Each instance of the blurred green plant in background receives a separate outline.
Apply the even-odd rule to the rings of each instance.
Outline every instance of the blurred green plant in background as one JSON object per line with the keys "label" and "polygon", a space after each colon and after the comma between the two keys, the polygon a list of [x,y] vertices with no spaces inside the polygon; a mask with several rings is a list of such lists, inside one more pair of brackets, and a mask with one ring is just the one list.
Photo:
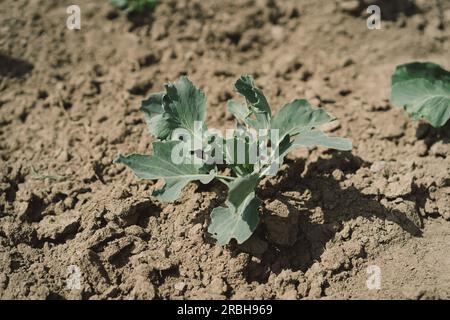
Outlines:
{"label": "blurred green plant in background", "polygon": [[126,11],[128,13],[132,13],[134,12],[139,13],[143,13],[149,11],[153,11],[156,6],[157,0],[109,0],[110,3],[115,6],[121,9]]}

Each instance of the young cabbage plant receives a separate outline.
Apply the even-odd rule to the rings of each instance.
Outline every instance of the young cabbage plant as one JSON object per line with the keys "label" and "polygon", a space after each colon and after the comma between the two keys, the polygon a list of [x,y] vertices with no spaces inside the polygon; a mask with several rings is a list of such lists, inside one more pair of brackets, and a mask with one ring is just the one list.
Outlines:
{"label": "young cabbage plant", "polygon": [[414,62],[398,66],[392,76],[391,81],[391,100],[392,104],[401,107],[415,120],[420,120],[424,119],[434,127],[440,127],[444,125],[450,117],[450,72],[438,65],[430,62]]}
{"label": "young cabbage plant", "polygon": [[[261,203],[255,191],[261,179],[267,175],[275,175],[286,154],[293,149],[320,146],[341,150],[351,150],[353,144],[347,139],[328,136],[320,130],[320,126],[336,119],[323,109],[312,107],[306,100],[298,99],[286,104],[274,116],[265,95],[254,83],[253,78],[249,75],[242,75],[235,84],[235,89],[244,98],[242,102],[232,100],[228,102],[228,111],[233,114],[237,121],[236,128],[228,130],[225,137],[215,130],[208,130],[205,123],[206,109],[206,97],[188,78],[183,76],[175,83],[165,85],[165,92],[155,93],[142,102],[140,110],[144,113],[150,133],[156,140],[153,144],[153,155],[120,155],[114,162],[128,165],[140,179],[164,179],[166,184],[161,188],[154,191],[152,195],[161,201],[174,201],[179,197],[182,190],[190,181],[198,180],[204,184],[210,183],[214,178],[222,182],[228,187],[228,195],[224,205],[213,209],[208,230],[220,245],[224,245],[234,238],[240,244],[250,237],[259,223],[259,210]],[[224,176],[223,171],[231,173]]]}

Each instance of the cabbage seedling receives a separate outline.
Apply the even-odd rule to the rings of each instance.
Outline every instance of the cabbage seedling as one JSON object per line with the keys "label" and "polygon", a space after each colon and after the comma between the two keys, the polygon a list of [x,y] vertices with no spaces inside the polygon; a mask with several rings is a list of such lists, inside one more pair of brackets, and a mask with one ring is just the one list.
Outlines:
{"label": "cabbage seedling", "polygon": [[[243,75],[235,82],[235,89],[245,99],[244,103],[232,100],[228,102],[228,110],[237,120],[236,128],[223,137],[218,130],[208,129],[205,124],[206,108],[206,97],[187,77],[181,77],[178,82],[165,84],[165,92],[155,93],[142,102],[140,110],[144,113],[150,132],[156,140],[153,144],[153,155],[134,154],[126,156],[120,155],[114,162],[128,165],[140,179],[165,179],[165,186],[152,192],[153,196],[162,201],[173,201],[178,198],[183,188],[190,182],[196,180],[206,184],[216,179],[224,183],[228,188],[228,195],[224,205],[213,209],[208,230],[220,245],[224,245],[234,238],[240,244],[250,237],[259,223],[259,209],[261,202],[256,195],[255,190],[263,176],[275,174],[287,153],[293,149],[320,146],[341,150],[351,150],[353,144],[347,139],[328,136],[320,130],[320,126],[336,119],[323,109],[313,107],[306,100],[298,99],[286,104],[274,115],[264,94],[254,83],[253,78],[249,75]],[[221,170],[228,167],[230,174],[224,175]]]}

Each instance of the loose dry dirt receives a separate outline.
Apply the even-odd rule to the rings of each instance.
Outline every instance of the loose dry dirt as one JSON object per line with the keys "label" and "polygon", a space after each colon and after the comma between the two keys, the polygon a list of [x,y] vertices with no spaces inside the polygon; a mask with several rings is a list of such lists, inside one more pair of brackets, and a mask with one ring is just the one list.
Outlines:
{"label": "loose dry dirt", "polygon": [[[82,14],[81,31],[66,29],[66,1],[46,0],[19,0],[0,6],[0,299],[205,299],[396,298],[450,298],[450,126],[438,130],[409,120],[402,111],[389,104],[390,76],[396,65],[414,60],[431,60],[450,70],[450,1],[414,1],[328,1],[163,0],[152,15],[127,17],[103,1],[78,0]],[[208,125],[221,129],[234,127],[234,121],[226,111],[226,100],[236,96],[232,84],[243,73],[252,73],[275,109],[295,98],[306,98],[339,118],[340,123],[327,128],[328,132],[354,140],[354,151],[346,153],[318,149],[293,152],[277,177],[265,179],[257,192],[263,201],[262,220],[254,236],[242,245],[217,246],[206,230],[212,208],[224,202],[225,191],[220,184],[187,186],[181,199],[172,204],[161,204],[149,198],[154,183],[138,180],[122,166],[111,164],[116,155],[133,152],[150,153],[151,140],[139,109],[140,100],[185,73],[208,95]],[[382,30],[368,30],[364,10],[372,2],[382,6]],[[367,266],[379,265],[382,277],[380,290],[366,288]],[[76,275],[70,270],[81,271],[80,288],[76,288]]]}

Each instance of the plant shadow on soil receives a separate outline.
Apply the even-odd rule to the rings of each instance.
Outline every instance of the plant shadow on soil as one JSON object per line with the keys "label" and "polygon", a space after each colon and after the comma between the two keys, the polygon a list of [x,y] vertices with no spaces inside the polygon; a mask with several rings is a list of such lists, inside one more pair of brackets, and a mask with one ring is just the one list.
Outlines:
{"label": "plant shadow on soil", "polygon": [[435,128],[427,123],[419,123],[416,132],[416,139],[424,139],[425,143],[429,146],[439,141],[441,141],[446,144],[450,143],[450,120],[445,125],[439,128]]}
{"label": "plant shadow on soil", "polygon": [[24,60],[16,58],[11,57],[0,53],[0,76],[21,78],[33,70],[34,65]]}
{"label": "plant shadow on soil", "polygon": [[[290,163],[287,171],[281,181],[270,188],[274,188],[269,196],[261,192],[260,197],[265,200],[279,201],[288,213],[286,217],[272,214],[270,210],[264,209],[260,225],[253,236],[245,243],[241,245],[233,245],[238,251],[244,251],[260,259],[259,263],[251,261],[246,271],[248,283],[255,281],[265,283],[271,273],[279,274],[283,270],[301,271],[305,272],[314,262],[319,261],[327,243],[342,229],[342,223],[362,216],[370,221],[376,218],[394,222],[411,235],[416,236],[421,236],[421,230],[402,212],[386,208],[377,200],[363,194],[355,187],[342,188],[332,174],[335,169],[341,170],[344,174],[356,172],[364,163],[360,158],[349,153],[333,152],[330,159],[321,159],[309,165],[303,178],[299,176],[305,169],[305,160],[301,159]],[[290,193],[303,195],[309,192],[310,196],[305,199],[283,195]],[[366,253],[362,252],[361,257]]]}
{"label": "plant shadow on soil", "polygon": [[[411,16],[420,12],[419,8],[416,5],[413,1],[407,0],[375,0],[370,3],[371,5],[375,5],[381,8],[381,16],[382,20],[396,21],[400,15]],[[354,9],[350,10],[350,13],[355,16],[360,16],[360,13],[364,11],[368,8],[368,4],[363,1],[359,1],[359,6],[355,6]]]}
{"label": "plant shadow on soil", "polygon": [[[133,12],[123,13],[125,14],[127,19],[131,22],[131,26],[129,30],[129,32],[131,32],[138,28],[142,26],[147,25],[151,26],[154,22],[153,11],[149,11],[151,12]],[[114,20],[118,18],[121,14],[120,10],[117,8],[111,8],[107,15],[107,19],[112,20]]]}

